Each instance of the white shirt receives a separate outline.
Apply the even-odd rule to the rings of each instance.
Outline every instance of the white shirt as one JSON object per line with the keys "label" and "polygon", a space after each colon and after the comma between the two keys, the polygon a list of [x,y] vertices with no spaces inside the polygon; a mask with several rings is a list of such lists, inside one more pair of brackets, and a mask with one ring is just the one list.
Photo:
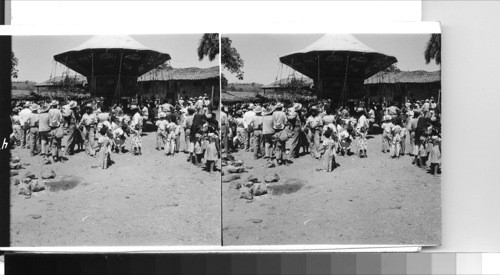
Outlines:
{"label": "white shirt", "polygon": [[250,110],[250,111],[245,112],[243,116],[243,121],[245,129],[246,128],[248,128],[248,126],[252,121],[256,114],[255,112]]}
{"label": "white shirt", "polygon": [[20,118],[20,122],[22,126],[27,124],[29,117],[32,112],[29,108],[23,108],[19,113]]}
{"label": "white shirt", "polygon": [[137,125],[142,126],[142,121],[143,119],[139,112],[135,113],[133,117],[132,118],[132,126],[133,126]]}
{"label": "white shirt", "polygon": [[361,129],[361,127],[366,126],[367,120],[365,116],[363,115],[362,114],[358,120],[356,129]]}

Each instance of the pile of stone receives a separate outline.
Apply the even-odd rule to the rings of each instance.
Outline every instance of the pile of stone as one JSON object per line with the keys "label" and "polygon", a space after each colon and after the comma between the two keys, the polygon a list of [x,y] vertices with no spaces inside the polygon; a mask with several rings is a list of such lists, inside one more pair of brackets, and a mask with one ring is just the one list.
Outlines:
{"label": "pile of stone", "polygon": [[19,195],[23,195],[27,198],[30,198],[33,193],[39,192],[45,190],[45,186],[48,180],[56,178],[56,173],[52,170],[46,170],[41,173],[40,180],[33,172],[29,171],[25,173],[23,178],[20,180],[14,177],[11,177],[11,184],[15,185],[19,187],[18,192]]}
{"label": "pile of stone", "polygon": [[271,183],[277,182],[280,180],[279,176],[275,173],[266,174],[263,179],[264,183],[261,182],[257,176],[251,174],[242,180],[242,173],[252,169],[252,167],[244,166],[244,162],[241,160],[235,160],[233,156],[229,155],[222,158],[222,165],[226,167],[222,170],[222,183],[229,183],[229,187],[239,191],[239,198],[244,199],[248,202],[252,202],[254,198],[268,193],[268,188]]}

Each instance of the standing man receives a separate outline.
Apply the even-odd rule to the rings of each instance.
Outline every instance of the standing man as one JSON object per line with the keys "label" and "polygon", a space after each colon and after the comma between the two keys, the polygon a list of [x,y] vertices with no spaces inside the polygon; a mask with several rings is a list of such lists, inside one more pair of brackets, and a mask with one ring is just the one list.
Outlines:
{"label": "standing man", "polygon": [[253,109],[254,109],[254,105],[251,103],[248,108],[248,112],[247,110],[243,115],[243,119],[244,127],[246,135],[245,144],[245,150],[248,151],[253,150],[252,140],[253,138],[253,131],[250,125],[252,121],[256,114]]}
{"label": "standing man", "polygon": [[254,108],[255,115],[249,125],[253,131],[254,160],[259,158],[262,157],[261,150],[261,145],[263,136],[262,131],[263,122],[263,118],[261,114],[263,109],[259,106],[258,106]]}
{"label": "standing man", "polygon": [[68,111],[63,114],[63,116],[66,121],[68,125],[68,132],[67,134],[68,136],[65,148],[65,154],[66,156],[75,154],[74,153],[74,148],[76,140],[75,138],[77,121],[79,121],[79,115],[76,111],[77,103],[76,101],[71,101],[68,105],[69,108],[66,110]]}
{"label": "standing man", "polygon": [[39,113],[39,131],[41,142],[41,155],[46,159],[49,155],[49,148],[51,140],[51,137],[50,116],[48,112],[50,108],[49,104],[44,103],[46,104],[42,105],[38,111]]}
{"label": "standing man", "polygon": [[24,149],[27,145],[29,149],[30,140],[29,142],[30,132],[30,126],[28,122],[29,117],[32,112],[30,109],[30,105],[29,102],[26,102],[23,107],[24,107],[19,113],[20,121],[22,132],[22,138],[21,136],[22,144],[21,144]]}
{"label": "standing man", "polygon": [[50,105],[51,105],[50,110],[48,111],[50,122],[49,120],[49,125],[51,129],[50,138],[51,136],[51,145],[52,161],[54,162],[61,161],[61,144],[64,133],[63,128],[62,130],[63,119],[61,111],[58,109],[59,101],[53,100]]}
{"label": "standing man", "polygon": [[97,118],[93,112],[93,107],[91,103],[85,104],[85,113],[82,117],[80,123],[83,127],[83,133],[82,133],[84,141],[86,153],[94,158],[95,152],[95,131],[97,123]]}
{"label": "standing man", "polygon": [[29,139],[30,145],[29,144],[30,152],[30,156],[34,156],[41,152],[40,151],[39,144],[39,115],[38,113],[39,107],[37,104],[33,104],[29,107],[31,112],[27,120],[28,129],[27,131],[30,135]]}
{"label": "standing man", "polygon": [[283,110],[283,103],[277,103],[275,112],[273,114],[273,128],[275,133],[274,135],[275,149],[276,163],[279,165],[284,164],[288,164],[285,153],[286,147],[286,142],[288,138],[283,132],[285,128],[287,121],[286,113]]}

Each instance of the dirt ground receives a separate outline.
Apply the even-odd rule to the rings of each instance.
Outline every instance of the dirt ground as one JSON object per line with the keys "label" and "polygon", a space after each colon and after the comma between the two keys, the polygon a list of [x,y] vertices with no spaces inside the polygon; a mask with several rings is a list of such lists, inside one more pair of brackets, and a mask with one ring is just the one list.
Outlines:
{"label": "dirt ground", "polygon": [[18,194],[19,186],[11,185],[11,246],[126,246],[147,245],[220,245],[221,227],[220,173],[210,174],[200,168],[186,162],[188,155],[181,152],[173,157],[168,157],[155,149],[156,132],[149,132],[143,139],[143,156],[134,156],[129,153],[122,155],[112,153],[111,158],[115,163],[106,170],[91,168],[97,164],[97,159],[92,158],[81,152],[69,157],[65,163],[41,165],[41,156],[29,157],[29,150],[18,147],[12,150],[12,155],[20,157],[22,163],[30,164],[19,171],[19,180],[28,171],[34,172],[40,180],[40,173],[47,169],[53,169],[58,175],[52,184],[43,191],[34,194],[28,199]]}
{"label": "dirt ground", "polygon": [[[243,184],[248,175],[256,175],[261,182],[267,173],[277,173],[281,180],[275,184],[290,184],[298,187],[289,189],[292,193],[277,195],[268,194],[254,198],[252,202],[239,198],[239,191],[230,187],[228,183],[223,183],[223,245],[318,244],[441,244],[441,220],[440,175],[434,176],[411,164],[413,158],[407,155],[398,159],[391,159],[388,154],[381,153],[381,135],[374,135],[368,142],[368,158],[359,159],[356,155],[348,156],[339,156],[336,161],[341,165],[330,173],[315,171],[321,167],[321,162],[306,155],[296,159],[288,166],[279,166],[275,168],[265,168],[265,159],[253,160],[253,154],[242,150],[232,154],[236,160],[243,160],[245,166],[253,167],[241,175]],[[410,144],[407,138],[407,149]]]}

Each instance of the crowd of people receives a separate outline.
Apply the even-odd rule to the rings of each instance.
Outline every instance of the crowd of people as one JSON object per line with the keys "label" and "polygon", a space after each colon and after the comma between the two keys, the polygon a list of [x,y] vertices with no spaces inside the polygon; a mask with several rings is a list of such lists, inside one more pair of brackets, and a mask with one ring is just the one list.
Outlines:
{"label": "crowd of people", "polygon": [[312,103],[294,103],[286,104],[282,102],[250,103],[239,103],[223,106],[221,116],[222,147],[228,153],[238,150],[252,151],[255,159],[266,159],[268,168],[280,165],[289,165],[293,159],[309,154],[312,158],[322,160],[322,166],[318,171],[332,172],[338,166],[336,160],[340,156],[356,156],[367,159],[369,148],[374,148],[369,140],[376,134],[382,134],[381,150],[392,158],[399,158],[405,155],[413,156],[412,163],[434,174],[440,173],[441,165],[441,139],[440,108],[434,98],[422,100],[408,100],[402,104],[386,100],[375,102],[362,100],[337,107],[329,100],[322,100]]}
{"label": "crowd of people", "polygon": [[[147,131],[156,131],[156,142],[144,146],[154,146],[168,156],[173,156],[181,151],[189,155],[188,161],[213,173],[216,169],[215,164],[220,157],[219,136],[219,124],[213,111],[210,99],[205,95],[198,98],[180,99],[176,101],[144,100],[122,100],[120,104],[105,106],[103,97],[84,101],[68,100],[62,103],[56,100],[26,101],[12,101],[12,133],[10,137],[12,145],[28,149],[31,156],[42,155],[42,164],[48,164],[66,161],[71,155],[84,151],[88,155],[97,159],[96,168],[107,169],[112,163],[112,154],[119,154],[130,153],[136,156],[142,155],[143,142],[142,138]],[[184,146],[181,146],[181,133],[185,135]]]}

